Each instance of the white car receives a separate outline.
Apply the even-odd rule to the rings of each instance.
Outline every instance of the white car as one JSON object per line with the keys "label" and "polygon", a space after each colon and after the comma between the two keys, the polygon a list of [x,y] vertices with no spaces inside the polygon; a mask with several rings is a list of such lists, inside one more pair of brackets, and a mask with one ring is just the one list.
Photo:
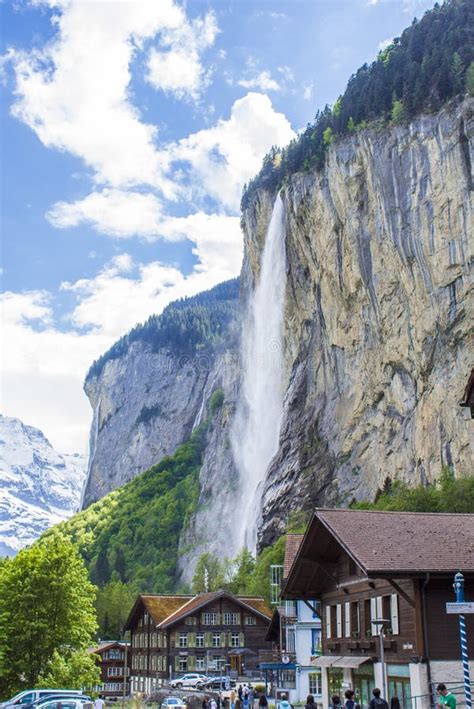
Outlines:
{"label": "white car", "polygon": [[93,706],[93,702],[89,699],[76,697],[64,697],[60,698],[51,698],[51,701],[42,703],[39,705],[40,709],[83,709],[87,703],[91,708]]}
{"label": "white car", "polygon": [[185,687],[194,688],[199,685],[204,686],[204,685],[208,678],[205,675],[197,673],[188,673],[180,677],[170,681],[170,686],[173,688],[187,688]]}
{"label": "white car", "polygon": [[5,702],[0,704],[0,709],[24,709],[43,697],[49,697],[56,694],[61,696],[74,695],[76,696],[80,694],[79,690],[46,689],[40,690],[36,689],[37,690],[24,690]]}
{"label": "white car", "polygon": [[168,697],[161,703],[161,709],[187,709],[186,705],[181,699],[174,697]]}

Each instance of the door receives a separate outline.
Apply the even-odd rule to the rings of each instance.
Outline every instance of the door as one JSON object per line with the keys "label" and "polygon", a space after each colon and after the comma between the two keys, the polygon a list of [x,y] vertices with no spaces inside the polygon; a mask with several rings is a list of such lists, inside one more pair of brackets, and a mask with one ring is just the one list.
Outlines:
{"label": "door", "polygon": [[231,655],[230,658],[231,671],[238,672],[236,673],[240,676],[242,674],[241,669],[242,663],[241,656],[239,655]]}

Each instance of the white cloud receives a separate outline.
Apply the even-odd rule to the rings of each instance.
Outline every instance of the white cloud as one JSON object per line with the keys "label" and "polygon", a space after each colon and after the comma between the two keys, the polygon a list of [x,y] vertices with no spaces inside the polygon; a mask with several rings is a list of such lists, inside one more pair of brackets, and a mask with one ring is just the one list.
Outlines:
{"label": "white cloud", "polygon": [[272,77],[270,72],[266,70],[262,71],[256,76],[250,79],[242,79],[237,82],[238,85],[248,89],[257,89],[263,91],[279,91],[281,88],[280,84],[274,79]]}
{"label": "white cloud", "polygon": [[293,70],[288,66],[287,65],[283,65],[278,67],[278,71],[283,77],[285,81],[290,82],[294,82],[295,78]]}
{"label": "white cloud", "polygon": [[165,51],[159,51],[153,47],[148,60],[148,72],[147,79],[154,87],[172,93],[178,98],[187,98],[196,99],[200,92],[209,84],[209,77],[201,63],[201,54],[214,43],[218,30],[215,14],[211,11],[203,18],[199,18],[171,29],[164,33],[161,40],[161,44]]}
{"label": "white cloud", "polygon": [[191,135],[169,149],[170,159],[177,161],[185,161],[191,168],[196,178],[192,181],[195,191],[200,189],[203,194],[210,195],[226,208],[238,211],[242,186],[260,169],[262,159],[273,145],[282,146],[287,144],[295,135],[285,115],[275,111],[268,96],[253,92],[234,102],[229,120],[221,120],[214,126]]}
{"label": "white cloud", "polygon": [[117,187],[147,183],[162,188],[168,196],[172,196],[172,184],[164,180],[160,154],[156,149],[157,128],[142,121],[138,109],[132,104],[129,92],[131,60],[144,41],[152,39],[160,32],[171,38],[175,32],[180,37],[192,31],[182,8],[172,0],[156,2],[137,1],[114,3],[112,12],[110,2],[86,2],[64,3],[56,18],[57,34],[41,51],[9,51],[16,75],[16,101],[12,109],[14,114],[34,130],[45,146],[67,151],[83,160],[92,169],[96,180]]}
{"label": "white cloud", "polygon": [[314,85],[312,84],[306,84],[303,88],[303,98],[306,100],[311,100],[313,96]]}
{"label": "white cloud", "polygon": [[93,192],[83,199],[72,203],[58,202],[49,210],[46,216],[52,225],[58,228],[68,228],[76,226],[84,222],[89,223],[95,230],[115,238],[125,238],[137,235],[147,238],[157,237],[162,219],[162,208],[161,203],[155,195],[148,193],[143,193],[106,188],[99,192]]}

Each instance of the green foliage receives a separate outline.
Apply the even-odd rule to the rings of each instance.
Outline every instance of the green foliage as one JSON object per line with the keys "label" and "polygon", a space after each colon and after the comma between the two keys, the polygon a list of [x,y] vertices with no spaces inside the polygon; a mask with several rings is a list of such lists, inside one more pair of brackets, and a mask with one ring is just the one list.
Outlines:
{"label": "green foliage", "polygon": [[391,119],[394,124],[401,124],[405,119],[405,111],[403,103],[401,100],[394,100],[391,111]]}
{"label": "green foliage", "polygon": [[474,477],[455,478],[451,469],[445,466],[439,479],[435,484],[410,488],[404,483],[387,479],[384,485],[384,489],[380,491],[373,503],[363,502],[355,503],[351,506],[356,509],[368,509],[394,511],[435,512],[474,513]]}
{"label": "green foliage", "polygon": [[91,642],[96,630],[94,603],[95,590],[89,579],[83,562],[73,544],[54,531],[33,546],[23,550],[14,558],[3,563],[0,568],[0,635],[2,639],[0,659],[0,695],[7,696],[26,687],[33,687],[42,673],[46,672],[55,652],[63,653],[67,650],[85,650]]}
{"label": "green foliage", "polygon": [[474,97],[474,61],[472,61],[468,68],[466,72],[466,90],[470,97]]}
{"label": "green foliage", "polygon": [[[177,301],[166,307],[160,315],[153,315],[143,324],[137,326],[113,345],[111,349],[92,364],[87,377],[99,376],[107,361],[121,357],[135,341],[146,342],[156,351],[170,346],[187,356],[205,348],[220,345],[235,335],[239,292],[239,279],[233,279],[195,296]],[[142,411],[145,423],[155,413],[151,410]]]}
{"label": "green foliage", "polygon": [[209,411],[212,417],[223,406],[225,397],[224,392],[221,388],[217,388],[213,393],[210,399],[209,404]]}
{"label": "green foliage", "polygon": [[63,687],[86,690],[89,694],[94,691],[95,687],[101,683],[101,677],[100,668],[97,662],[97,656],[86,651],[72,651],[74,652],[65,651],[59,652],[55,651],[44,672],[39,677],[35,686],[39,688]]}
{"label": "green foliage", "polygon": [[225,568],[225,562],[221,562],[213,553],[205,552],[200,556],[196,566],[194,575],[192,581],[192,592],[196,594],[208,591],[214,591],[228,587],[227,586]]}
{"label": "green foliage", "polygon": [[437,111],[446,102],[463,94],[465,84],[470,95],[474,95],[474,70],[468,69],[474,59],[474,5],[471,0],[449,0],[441,5],[436,4],[420,21],[415,21],[388,47],[380,53],[372,64],[365,64],[350,77],[344,94],[339,97],[332,110],[328,105],[316,114],[314,122],[307,125],[306,129],[281,152],[274,147],[264,160],[260,173],[247,185],[242,197],[242,210],[248,207],[258,189],[274,190],[280,187],[290,175],[297,171],[320,170],[324,165],[326,151],[333,141],[351,132],[355,128],[360,129],[370,122],[385,123],[391,116],[393,101],[402,102],[404,109],[404,119],[408,120],[424,111]]}
{"label": "green foliage", "polygon": [[126,620],[136,598],[136,592],[133,585],[128,585],[121,581],[117,577],[107,583],[103,588],[99,588],[97,593],[96,606],[97,618],[99,626],[99,637],[103,639],[119,639],[123,632],[123,627]]}
{"label": "green foliage", "polygon": [[[181,445],[172,456],[164,457],[160,463],[135,478],[121,488],[109,494],[96,503],[54,528],[56,532],[71,540],[77,546],[93,577],[101,587],[118,578],[127,583],[133,583],[133,591],[140,591],[168,593],[174,591],[177,581],[176,565],[179,536],[189,517],[197,508],[199,493],[199,473],[205,444],[208,421],[194,431],[189,441]],[[47,531],[43,538],[49,537]]]}
{"label": "green foliage", "polygon": [[234,560],[233,565],[233,574],[231,582],[229,585],[231,592],[237,595],[244,595],[248,594],[252,579],[256,569],[256,561],[254,557],[247,549],[243,549]]}

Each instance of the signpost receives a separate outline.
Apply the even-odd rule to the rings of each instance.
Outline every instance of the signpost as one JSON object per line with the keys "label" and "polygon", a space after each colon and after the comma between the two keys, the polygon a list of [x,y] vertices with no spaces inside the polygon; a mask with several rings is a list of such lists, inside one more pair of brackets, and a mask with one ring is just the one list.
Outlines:
{"label": "signpost", "polygon": [[464,576],[459,572],[455,575],[453,587],[456,595],[456,603],[447,603],[447,613],[455,613],[459,614],[460,641],[461,645],[461,655],[463,667],[464,686],[466,701],[466,709],[472,709],[472,700],[470,682],[469,662],[466,627],[464,613],[474,613],[474,603],[465,602],[464,595]]}

